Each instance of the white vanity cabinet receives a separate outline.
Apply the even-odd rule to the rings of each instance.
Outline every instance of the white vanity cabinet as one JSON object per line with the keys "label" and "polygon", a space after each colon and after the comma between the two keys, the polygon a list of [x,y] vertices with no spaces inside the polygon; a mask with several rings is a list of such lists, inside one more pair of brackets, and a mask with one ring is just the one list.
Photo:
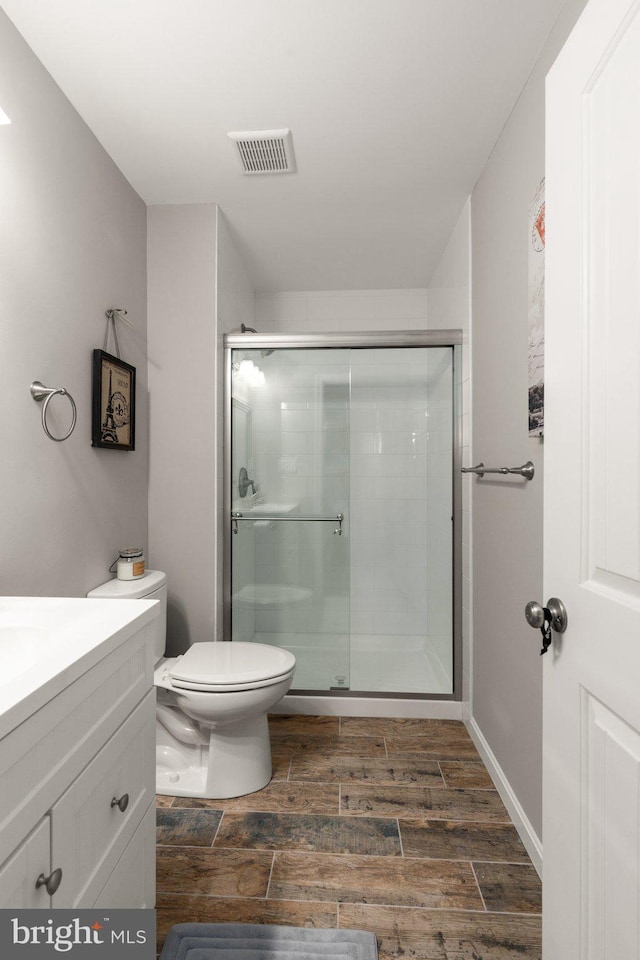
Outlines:
{"label": "white vanity cabinet", "polygon": [[65,686],[58,678],[56,694],[0,739],[0,907],[153,907],[155,902],[155,709],[150,642],[151,621],[131,629],[129,636],[105,643],[88,661],[91,666]]}

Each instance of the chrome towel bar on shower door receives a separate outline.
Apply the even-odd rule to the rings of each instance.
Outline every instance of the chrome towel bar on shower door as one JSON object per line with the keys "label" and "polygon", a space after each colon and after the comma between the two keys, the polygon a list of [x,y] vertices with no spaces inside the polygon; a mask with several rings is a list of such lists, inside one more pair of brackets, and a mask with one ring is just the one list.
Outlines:
{"label": "chrome towel bar on shower door", "polygon": [[303,522],[316,521],[324,522],[329,521],[338,521],[338,528],[334,530],[335,535],[342,535],[342,524],[344,520],[344,514],[340,513],[334,516],[316,516],[308,517],[293,515],[295,516],[272,516],[265,514],[258,514],[246,516],[239,512],[232,512],[231,518],[233,534],[238,532],[237,521],[267,521],[271,522],[290,521],[299,521]]}
{"label": "chrome towel bar on shower door", "polygon": [[517,467],[508,467],[488,468],[481,462],[475,466],[471,467],[461,467],[461,473],[473,473],[481,478],[486,474],[503,474],[501,475],[514,474],[524,477],[526,480],[530,480],[534,477],[535,469],[534,465],[530,460],[521,466]]}

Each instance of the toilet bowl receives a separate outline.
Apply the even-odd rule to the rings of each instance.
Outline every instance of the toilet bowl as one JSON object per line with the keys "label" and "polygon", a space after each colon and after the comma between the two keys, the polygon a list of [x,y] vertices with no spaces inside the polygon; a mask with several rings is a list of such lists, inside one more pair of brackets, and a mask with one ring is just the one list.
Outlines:
{"label": "toilet bowl", "polygon": [[159,624],[153,637],[154,679],[157,695],[156,722],[156,791],[161,794],[219,799],[240,796],[259,790],[269,782],[272,772],[267,712],[284,697],[291,685],[295,668],[295,657],[287,650],[259,643],[202,641],[195,643],[181,657],[164,657],[166,637],[166,575],[159,571],[147,571],[141,579],[124,581],[113,579],[89,592],[88,597],[123,599],[158,599],[162,605],[161,617],[154,624]]}

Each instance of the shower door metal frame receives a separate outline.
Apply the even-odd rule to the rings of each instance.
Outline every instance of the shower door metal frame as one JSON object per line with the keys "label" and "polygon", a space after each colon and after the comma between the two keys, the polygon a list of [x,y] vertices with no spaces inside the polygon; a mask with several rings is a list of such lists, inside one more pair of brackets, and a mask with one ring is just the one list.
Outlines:
{"label": "shower door metal frame", "polygon": [[453,692],[449,694],[337,690],[295,690],[295,694],[332,697],[461,701],[462,697],[462,438],[461,382],[463,333],[459,328],[438,330],[380,331],[352,333],[264,334],[256,333],[235,333],[224,335],[223,512],[223,641],[231,641],[231,614],[232,506],[231,491],[232,452],[231,447],[232,399],[232,350],[237,349],[366,349],[402,347],[450,347],[453,352],[453,364],[452,535],[452,592]]}

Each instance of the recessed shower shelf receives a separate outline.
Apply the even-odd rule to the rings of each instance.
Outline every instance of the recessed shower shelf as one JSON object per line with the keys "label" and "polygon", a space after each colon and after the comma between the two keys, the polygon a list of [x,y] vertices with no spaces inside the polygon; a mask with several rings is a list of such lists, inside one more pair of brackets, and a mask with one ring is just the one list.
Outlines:
{"label": "recessed shower shelf", "polygon": [[242,512],[252,517],[269,516],[293,513],[299,505],[297,502],[289,501],[276,501],[270,502],[266,501],[261,503],[257,503],[248,507],[244,507]]}
{"label": "recessed shower shelf", "polygon": [[262,608],[274,608],[301,603],[312,598],[313,593],[311,589],[282,584],[247,584],[233,595],[233,602],[239,604]]}

